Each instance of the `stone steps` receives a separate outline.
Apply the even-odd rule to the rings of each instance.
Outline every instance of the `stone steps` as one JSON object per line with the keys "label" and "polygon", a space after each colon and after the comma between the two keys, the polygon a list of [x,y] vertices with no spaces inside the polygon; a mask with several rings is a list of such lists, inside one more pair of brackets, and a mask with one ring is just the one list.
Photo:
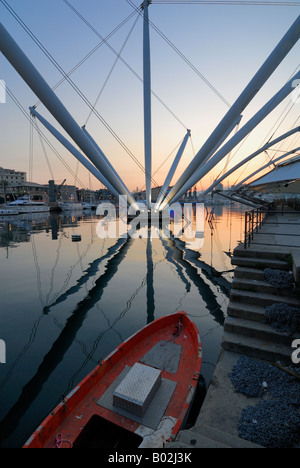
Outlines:
{"label": "stone steps", "polygon": [[242,334],[230,333],[224,331],[223,335],[222,344],[223,349],[233,352],[249,356],[251,358],[256,358],[265,360],[271,362],[279,361],[290,364],[291,362],[292,347],[281,343],[275,343],[272,341]]}
{"label": "stone steps", "polygon": [[247,336],[268,342],[276,343],[281,344],[288,346],[291,354],[291,344],[294,339],[300,339],[300,334],[296,335],[296,334],[291,337],[286,334],[276,331],[273,327],[268,324],[260,322],[233,317],[226,317],[224,324],[224,331],[230,333]]}
{"label": "stone steps", "polygon": [[264,270],[266,268],[270,268],[282,270],[286,271],[290,271],[291,267],[287,261],[267,258],[266,259],[262,258],[249,257],[245,256],[233,256],[231,261],[232,265],[245,267]]}
{"label": "stone steps", "polygon": [[292,288],[277,288],[273,286],[269,283],[263,279],[241,278],[234,277],[232,284],[232,289],[235,289],[247,291],[253,291],[270,295],[274,295],[283,297],[290,296],[295,294]]}
{"label": "stone steps", "polygon": [[235,279],[249,279],[253,280],[264,281],[265,278],[264,271],[260,269],[250,268],[245,267],[241,266],[237,266],[234,271]]}
{"label": "stone steps", "polygon": [[232,368],[233,356],[246,355],[251,358],[274,363],[279,361],[287,365],[291,365],[292,342],[300,337],[299,333],[291,337],[286,334],[278,332],[271,326],[265,323],[265,308],[273,304],[284,303],[300,309],[300,298],[295,288],[276,288],[266,281],[264,270],[268,268],[285,271],[293,271],[295,278],[300,278],[300,252],[297,261],[290,255],[291,250],[285,238],[281,246],[277,244],[282,240],[263,235],[258,237],[258,243],[253,242],[249,248],[245,249],[242,243],[234,251],[231,261],[235,269],[222,339],[222,364],[218,370],[218,374],[211,383],[208,401],[206,400],[194,427],[180,432],[172,446],[184,449],[199,448],[258,448],[258,446],[242,439],[237,436],[236,424],[240,416],[240,410],[250,404],[247,399],[231,390],[231,385],[228,381],[228,371]]}
{"label": "stone steps", "polygon": [[189,448],[262,448],[257,445],[233,435],[204,424],[200,426],[195,426],[189,430],[184,430],[180,432],[175,442],[169,445],[169,448]]}
{"label": "stone steps", "polygon": [[300,303],[299,299],[293,296],[279,295],[281,292],[270,294],[236,289],[232,289],[228,309],[228,315],[225,320],[222,345],[224,349],[242,354],[245,354],[253,358],[265,359],[272,362],[281,361],[291,363],[291,358],[292,350],[291,345],[293,340],[300,338],[299,334],[292,337],[277,331],[268,324],[264,323],[265,317],[265,308],[270,305],[276,303],[285,303],[295,307],[300,308]]}
{"label": "stone steps", "polygon": [[242,290],[236,289],[232,289],[230,296],[230,301],[235,302],[240,302],[245,303],[251,305],[258,305],[264,308],[275,303],[284,303],[294,307],[299,307],[300,305],[299,299],[294,296],[287,296],[265,293],[253,291]]}
{"label": "stone steps", "polygon": [[232,286],[228,308],[228,315],[225,320],[222,346],[226,350],[248,355],[253,358],[259,358],[274,362],[278,360],[291,362],[291,355],[292,351],[291,342],[299,337],[290,337],[285,334],[277,332],[274,328],[264,322],[266,307],[276,303],[284,303],[294,307],[300,308],[300,301],[293,288],[275,288],[265,280],[264,269],[269,268],[277,270],[289,271],[293,268],[288,250],[284,248],[271,247],[267,245],[262,248],[255,246],[246,249],[241,245],[234,250],[234,255],[231,263],[236,266]]}
{"label": "stone steps", "polygon": [[250,258],[261,259],[265,261],[270,260],[276,261],[289,262],[290,254],[289,250],[285,248],[277,248],[271,247],[266,244],[262,247],[264,248],[253,245],[246,249],[242,246],[238,246],[238,247],[234,249],[234,256],[241,258]]}
{"label": "stone steps", "polygon": [[259,322],[262,322],[265,318],[265,308],[257,305],[250,305],[246,303],[240,302],[234,302],[230,301],[227,310],[228,316],[242,318]]}

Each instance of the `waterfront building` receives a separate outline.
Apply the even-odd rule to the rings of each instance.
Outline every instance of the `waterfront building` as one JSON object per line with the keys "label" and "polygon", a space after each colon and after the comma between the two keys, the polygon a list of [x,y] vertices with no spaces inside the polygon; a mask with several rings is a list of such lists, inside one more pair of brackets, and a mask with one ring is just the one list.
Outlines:
{"label": "waterfront building", "polygon": [[12,169],[7,169],[0,167],[0,182],[5,182],[8,184],[15,184],[22,183],[26,182],[27,178],[26,172],[18,171],[16,171]]}
{"label": "waterfront building", "polygon": [[[162,186],[156,186],[158,187],[153,187],[151,190],[151,197],[152,203],[155,203],[157,200],[162,188]],[[144,201],[146,198],[146,190],[136,190],[133,194],[135,200],[138,201]],[[166,192],[167,195],[172,187],[169,187]]]}
{"label": "waterfront building", "polygon": [[32,200],[43,200],[48,202],[49,196],[49,192],[48,185],[43,185],[36,183],[32,182],[28,182],[24,181],[26,182],[14,183],[9,184],[6,188],[7,197],[11,200],[13,200],[24,195],[30,195]]}

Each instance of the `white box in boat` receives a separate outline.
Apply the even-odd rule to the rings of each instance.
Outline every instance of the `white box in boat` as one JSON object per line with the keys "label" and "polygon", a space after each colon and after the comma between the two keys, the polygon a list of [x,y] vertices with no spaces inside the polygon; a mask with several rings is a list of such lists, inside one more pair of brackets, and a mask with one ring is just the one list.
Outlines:
{"label": "white box in boat", "polygon": [[113,404],[118,407],[140,416],[143,416],[151,401],[154,395],[161,383],[161,371],[159,370],[142,364],[136,363],[115,390],[113,394]]}

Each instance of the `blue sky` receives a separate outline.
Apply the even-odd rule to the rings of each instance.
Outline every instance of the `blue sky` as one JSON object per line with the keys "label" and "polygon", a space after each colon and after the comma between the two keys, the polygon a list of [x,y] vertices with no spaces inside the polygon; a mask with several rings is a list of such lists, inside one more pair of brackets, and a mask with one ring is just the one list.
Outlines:
{"label": "blue sky", "polygon": [[[234,102],[299,14],[299,7],[193,5],[155,4],[155,0],[149,9],[151,21],[205,77],[230,104]],[[174,150],[183,138],[187,128],[191,129],[192,136],[173,180],[177,179],[227,111],[228,107],[161,37],[154,29],[150,27],[151,45],[152,89],[164,105],[153,96],[152,105],[153,178],[158,185],[163,183],[175,154]],[[120,60],[111,71],[116,56],[103,44],[71,77],[77,86],[92,104],[111,73],[97,104],[97,110],[140,163],[144,166],[143,129],[143,103],[142,84]],[[61,0],[5,0],[67,73],[100,42],[99,37]],[[55,91],[79,124],[87,124],[87,128],[119,173],[130,190],[144,187],[145,179],[142,171],[95,115],[89,116],[90,110],[68,83],[64,83]],[[0,105],[0,166],[28,171],[30,160],[30,124],[8,96],[7,103]],[[263,145],[272,134],[279,136],[299,124],[300,103],[291,107],[289,97],[259,126],[241,146],[232,151],[230,167]],[[134,11],[126,0],[68,0],[104,38]],[[4,6],[0,2],[0,17],[3,24],[50,85],[54,86],[61,78],[60,74]],[[243,117],[244,123],[268,101],[300,67],[300,40],[246,110]],[[135,15],[108,41],[117,52],[128,38],[121,56],[137,74],[142,76],[142,19],[138,20],[129,38],[129,33],[135,21]],[[37,102],[37,98],[3,56],[0,54],[0,76],[26,110]],[[33,181],[46,184],[51,175],[38,135],[34,131],[33,162]],[[53,145],[79,178],[82,185],[96,189],[101,186],[82,166],[43,129]],[[46,145],[46,152],[56,182],[66,178],[69,184],[74,184],[74,178]],[[224,168],[225,160],[197,185],[198,190],[207,187]],[[266,155],[262,155],[243,172],[236,173],[229,181],[234,182],[266,161]],[[275,147],[281,151],[288,150],[300,145],[300,138],[297,136]],[[64,133],[41,103],[36,110]],[[137,7],[141,1],[131,0]],[[269,151],[270,156],[280,153]],[[163,162],[162,168],[155,172]]]}

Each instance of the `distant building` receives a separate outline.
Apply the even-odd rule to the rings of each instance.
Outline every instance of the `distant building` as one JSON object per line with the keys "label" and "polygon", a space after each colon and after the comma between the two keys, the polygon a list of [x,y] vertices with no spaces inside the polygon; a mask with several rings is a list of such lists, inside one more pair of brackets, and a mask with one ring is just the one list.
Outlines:
{"label": "distant building", "polygon": [[77,189],[77,196],[79,201],[82,202],[94,202],[97,198],[98,200],[98,193],[99,192],[86,189]]}
{"label": "distant building", "polygon": [[43,200],[48,202],[49,195],[49,190],[48,185],[42,185],[32,182],[21,182],[17,183],[14,183],[7,185],[6,192],[10,199],[12,200],[21,196],[26,195],[30,195],[31,199],[36,200]]}
{"label": "distant building", "polygon": [[57,196],[60,201],[73,203],[77,203],[78,201],[78,197],[77,190],[76,186],[70,185],[66,185],[64,184],[58,188],[58,191]]}
{"label": "distant building", "polygon": [[26,172],[16,171],[12,169],[5,169],[1,167],[0,168],[0,183],[2,182],[6,182],[6,183],[11,185],[12,184],[24,183],[27,179]]}
{"label": "distant building", "polygon": [[[162,186],[156,186],[158,187],[153,187],[151,190],[151,199],[152,203],[155,203],[157,200],[161,190]],[[137,191],[133,193],[133,196],[136,201],[145,201],[146,197],[146,190],[141,190],[143,191]],[[164,195],[167,195],[172,187],[170,187],[166,190],[166,194]]]}
{"label": "distant building", "polygon": [[[49,201],[49,184],[44,184],[44,185],[33,182],[26,182],[26,173],[23,173],[11,170],[7,170],[0,168],[0,204],[12,201],[23,195],[30,195],[31,199],[36,200],[43,200],[48,203]],[[78,202],[78,190],[76,186],[63,184],[55,186],[56,191],[55,196],[57,200],[64,202]],[[7,183],[2,182],[7,180]],[[1,174],[3,178],[1,180]]]}
{"label": "distant building", "polygon": [[101,201],[117,201],[117,197],[113,194],[107,189],[105,188],[106,189],[101,189],[95,192],[95,200],[96,202],[100,200]]}

